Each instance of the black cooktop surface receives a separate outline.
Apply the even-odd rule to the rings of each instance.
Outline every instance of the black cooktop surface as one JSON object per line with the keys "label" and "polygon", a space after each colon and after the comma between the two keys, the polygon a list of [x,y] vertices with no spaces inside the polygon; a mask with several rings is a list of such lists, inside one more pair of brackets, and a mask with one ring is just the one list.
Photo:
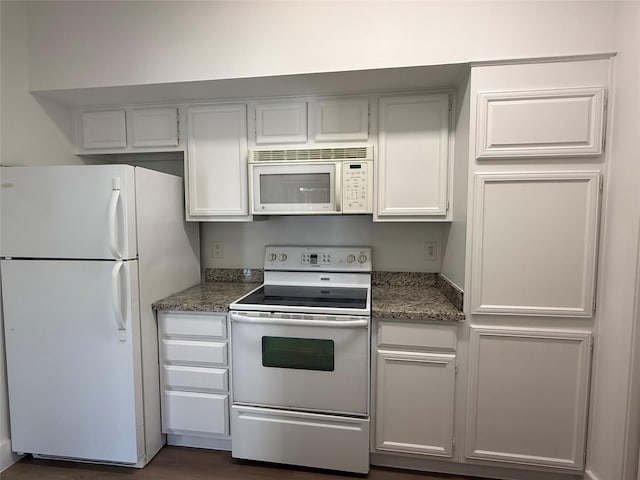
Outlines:
{"label": "black cooktop surface", "polygon": [[309,307],[344,308],[365,309],[367,305],[367,288],[305,286],[264,285],[258,289],[237,302],[238,304],[251,305]]}

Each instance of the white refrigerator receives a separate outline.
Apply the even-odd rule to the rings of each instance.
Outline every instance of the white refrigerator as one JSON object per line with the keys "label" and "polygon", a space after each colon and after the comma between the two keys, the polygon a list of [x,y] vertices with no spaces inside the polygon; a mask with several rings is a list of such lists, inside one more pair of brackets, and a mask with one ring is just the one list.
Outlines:
{"label": "white refrigerator", "polygon": [[166,442],[161,429],[157,331],[152,302],[200,282],[198,224],[185,222],[182,178],[127,165],[97,165],[93,166],[6,167],[0,172],[1,276],[12,450],[40,457],[68,459],[143,467]]}

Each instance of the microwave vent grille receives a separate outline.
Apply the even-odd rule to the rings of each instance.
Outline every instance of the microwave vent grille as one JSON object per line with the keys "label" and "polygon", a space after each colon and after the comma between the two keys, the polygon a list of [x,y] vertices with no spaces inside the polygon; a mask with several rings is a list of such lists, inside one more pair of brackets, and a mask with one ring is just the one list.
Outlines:
{"label": "microwave vent grille", "polygon": [[269,150],[250,150],[249,162],[261,162],[265,161],[276,162],[280,161],[285,162],[325,160],[373,160],[372,152],[373,148],[371,144],[364,146],[325,148],[285,149]]}

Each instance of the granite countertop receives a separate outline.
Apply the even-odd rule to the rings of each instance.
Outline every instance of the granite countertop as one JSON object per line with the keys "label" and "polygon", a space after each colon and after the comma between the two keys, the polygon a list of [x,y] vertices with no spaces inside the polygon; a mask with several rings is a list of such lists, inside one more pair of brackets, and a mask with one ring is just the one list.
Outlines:
{"label": "granite countertop", "polygon": [[[465,320],[462,310],[462,292],[458,291],[437,274],[422,273],[372,272],[372,318],[390,320],[439,321],[456,322]],[[208,312],[225,312],[229,310],[229,304],[262,284],[262,272],[256,270],[228,269],[208,269],[205,273],[205,281],[153,303],[153,310],[195,311]]]}

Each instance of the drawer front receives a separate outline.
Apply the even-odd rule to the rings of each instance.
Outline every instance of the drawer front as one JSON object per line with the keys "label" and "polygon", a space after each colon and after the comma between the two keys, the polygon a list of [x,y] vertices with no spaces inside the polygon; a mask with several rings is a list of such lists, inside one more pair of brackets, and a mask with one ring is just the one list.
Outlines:
{"label": "drawer front", "polygon": [[421,349],[426,348],[433,349],[452,350],[456,350],[456,333],[457,327],[454,325],[442,325],[401,322],[381,321],[378,325],[378,346],[383,347],[405,347]]}
{"label": "drawer front", "polygon": [[221,342],[213,342],[189,340],[184,340],[162,339],[162,347],[163,361],[168,362],[205,364],[223,365],[227,365],[227,343]]}
{"label": "drawer front", "polygon": [[192,392],[172,391],[165,390],[163,406],[163,433],[185,433],[229,435],[229,399],[227,395]]}
{"label": "drawer front", "polygon": [[163,365],[164,384],[166,388],[183,389],[201,389],[223,391],[228,391],[228,369],[198,367],[174,365]]}
{"label": "drawer front", "polygon": [[197,314],[189,313],[181,314],[163,314],[160,318],[160,326],[161,336],[202,336],[218,338],[227,338],[226,315]]}

